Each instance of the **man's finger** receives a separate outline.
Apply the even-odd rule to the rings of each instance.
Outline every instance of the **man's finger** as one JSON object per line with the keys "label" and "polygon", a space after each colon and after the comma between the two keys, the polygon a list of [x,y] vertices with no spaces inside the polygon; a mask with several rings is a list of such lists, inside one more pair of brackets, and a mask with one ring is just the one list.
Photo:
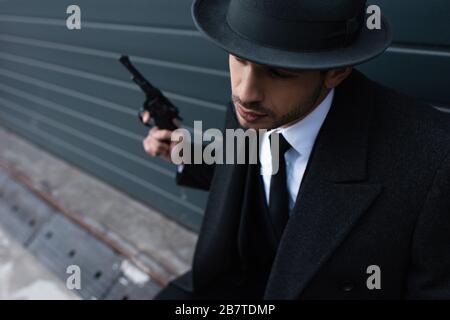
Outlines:
{"label": "man's finger", "polygon": [[141,113],[142,117],[142,121],[145,123],[148,123],[151,119],[151,115],[149,111],[145,111]]}
{"label": "man's finger", "polygon": [[155,139],[160,140],[166,140],[170,141],[171,139],[172,131],[163,129],[164,130],[157,130],[152,133],[152,135]]}

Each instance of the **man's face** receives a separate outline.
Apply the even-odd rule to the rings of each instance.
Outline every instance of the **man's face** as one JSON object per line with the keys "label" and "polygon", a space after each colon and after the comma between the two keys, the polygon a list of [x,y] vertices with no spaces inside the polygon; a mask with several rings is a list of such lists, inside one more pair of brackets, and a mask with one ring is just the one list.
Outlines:
{"label": "man's face", "polygon": [[304,118],[314,109],[327,93],[327,89],[324,85],[324,75],[319,71],[294,71],[285,69],[273,68],[253,63],[230,54],[229,59],[230,74],[231,78],[232,98],[239,123],[243,128],[262,129],[271,129],[290,125]]}

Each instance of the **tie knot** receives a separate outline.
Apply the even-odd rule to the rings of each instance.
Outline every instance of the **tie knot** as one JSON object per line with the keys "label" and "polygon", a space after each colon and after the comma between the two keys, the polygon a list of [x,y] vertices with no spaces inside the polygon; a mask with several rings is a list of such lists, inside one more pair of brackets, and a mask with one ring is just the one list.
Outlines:
{"label": "tie knot", "polygon": [[269,137],[270,142],[272,145],[272,141],[273,137],[277,136],[278,137],[279,145],[279,154],[282,155],[286,152],[291,148],[291,146],[287,140],[285,139],[283,135],[277,132],[273,132]]}

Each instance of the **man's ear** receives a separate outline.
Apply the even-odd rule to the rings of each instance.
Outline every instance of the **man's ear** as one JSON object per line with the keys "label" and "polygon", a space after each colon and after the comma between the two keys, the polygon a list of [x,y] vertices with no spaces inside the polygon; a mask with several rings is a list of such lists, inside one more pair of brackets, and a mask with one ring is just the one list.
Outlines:
{"label": "man's ear", "polygon": [[345,80],[351,73],[353,69],[352,67],[347,67],[343,68],[329,70],[327,71],[325,77],[325,86],[329,89],[335,88]]}

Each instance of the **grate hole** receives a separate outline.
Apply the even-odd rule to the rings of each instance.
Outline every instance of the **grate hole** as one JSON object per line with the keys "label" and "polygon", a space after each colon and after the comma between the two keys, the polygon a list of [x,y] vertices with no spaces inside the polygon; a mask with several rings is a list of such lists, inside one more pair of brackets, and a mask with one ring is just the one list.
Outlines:
{"label": "grate hole", "polygon": [[102,272],[101,271],[97,271],[94,275],[95,280],[96,279],[98,279],[102,276]]}
{"label": "grate hole", "polygon": [[54,234],[50,231],[46,233],[45,236],[47,239],[51,239],[53,235]]}
{"label": "grate hole", "polygon": [[75,256],[76,252],[75,250],[71,250],[68,254],[69,257],[72,258]]}

